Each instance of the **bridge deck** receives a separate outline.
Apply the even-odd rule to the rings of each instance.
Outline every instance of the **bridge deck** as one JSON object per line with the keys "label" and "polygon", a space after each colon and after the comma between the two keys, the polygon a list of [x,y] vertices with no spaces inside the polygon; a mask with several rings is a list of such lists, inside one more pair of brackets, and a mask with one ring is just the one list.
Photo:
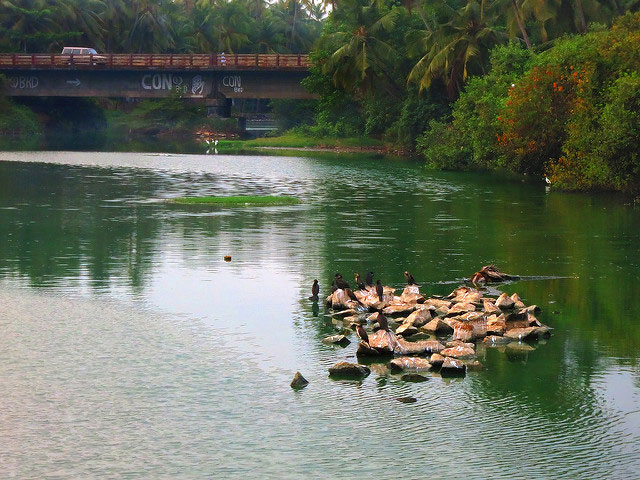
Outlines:
{"label": "bridge deck", "polygon": [[108,54],[86,55],[30,54],[13,54],[0,54],[0,69],[71,69],[124,70],[130,69],[149,70],[167,69],[210,70],[263,70],[304,71],[312,65],[307,54],[227,54],[223,55],[219,54]]}

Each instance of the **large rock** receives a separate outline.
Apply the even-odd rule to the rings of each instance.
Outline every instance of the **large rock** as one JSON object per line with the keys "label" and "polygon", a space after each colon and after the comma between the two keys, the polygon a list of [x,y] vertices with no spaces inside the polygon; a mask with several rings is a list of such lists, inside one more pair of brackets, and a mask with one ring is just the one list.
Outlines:
{"label": "large rock", "polygon": [[469,342],[474,339],[473,330],[473,326],[468,323],[460,323],[454,328],[453,339],[455,340],[459,340],[463,342]]}
{"label": "large rock", "polygon": [[507,328],[505,318],[503,313],[498,316],[492,315],[487,319],[486,330],[487,335],[503,335]]}
{"label": "large rock", "polygon": [[524,308],[526,306],[525,305],[520,298],[517,293],[514,293],[510,298],[512,299],[514,303],[513,308],[520,309]]}
{"label": "large rock", "polygon": [[475,350],[472,348],[464,346],[456,346],[458,347],[448,348],[441,351],[440,354],[446,357],[451,357],[461,359],[470,359],[475,358]]}
{"label": "large rock", "polygon": [[464,376],[466,373],[466,365],[462,360],[449,357],[446,357],[440,369],[440,374],[443,376]]}
{"label": "large rock", "polygon": [[413,326],[411,322],[406,322],[406,320],[403,324],[398,327],[395,331],[396,335],[402,335],[403,337],[407,337],[415,334],[418,333],[418,329],[414,326]]}
{"label": "large rock", "polygon": [[405,341],[401,338],[397,338],[397,345],[395,349],[395,354],[408,355],[419,355],[439,352],[444,349],[444,345],[436,340],[428,340],[412,342]]}
{"label": "large rock", "polygon": [[429,308],[418,308],[407,317],[406,321],[409,322],[417,328],[418,328],[426,324],[433,319]]}
{"label": "large rock", "polygon": [[390,361],[388,365],[390,370],[393,372],[414,371],[414,372],[427,371],[431,369],[431,365],[426,359],[417,357],[400,357],[394,359]]}
{"label": "large rock", "polygon": [[463,313],[475,311],[476,309],[475,305],[471,303],[456,303],[448,310],[447,316],[455,316]]}
{"label": "large rock", "polygon": [[424,303],[426,305],[433,306],[437,309],[441,307],[448,309],[452,306],[452,302],[449,300],[440,299],[434,298],[427,298]]}
{"label": "large rock", "polygon": [[495,303],[495,305],[501,309],[510,309],[514,307],[514,302],[506,293],[502,293],[498,298]]}
{"label": "large rock", "polygon": [[334,344],[335,344],[343,346],[349,345],[351,343],[349,339],[344,335],[332,335],[334,336],[325,337],[322,341],[322,343],[327,345]]}
{"label": "large rock", "polygon": [[439,318],[435,318],[419,329],[422,331],[429,333],[449,334],[453,332],[453,327]]}
{"label": "large rock", "polygon": [[364,378],[370,374],[370,369],[366,366],[358,364],[342,361],[329,368],[329,374],[331,377],[350,378]]}
{"label": "large rock", "polygon": [[384,315],[391,315],[407,313],[413,312],[416,308],[416,304],[399,303],[397,304],[393,304],[386,306],[383,310]]}
{"label": "large rock", "polygon": [[511,329],[504,333],[504,336],[507,338],[513,339],[518,341],[533,338],[537,338],[537,329],[540,327],[527,327],[523,328],[515,328]]}
{"label": "large rock", "polygon": [[292,381],[290,384],[291,388],[295,389],[299,389],[303,388],[310,383],[304,378],[300,372],[296,372]]}
{"label": "large rock", "polygon": [[495,302],[491,302],[487,300],[483,300],[483,309],[485,313],[490,314],[498,314],[498,316],[501,312],[500,308],[498,308],[495,304]]}

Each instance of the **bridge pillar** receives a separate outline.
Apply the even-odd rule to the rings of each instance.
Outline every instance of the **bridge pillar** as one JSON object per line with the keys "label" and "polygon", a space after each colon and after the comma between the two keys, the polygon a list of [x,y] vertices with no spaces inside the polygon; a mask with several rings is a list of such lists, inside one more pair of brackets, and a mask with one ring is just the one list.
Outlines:
{"label": "bridge pillar", "polygon": [[206,98],[205,103],[207,112],[207,116],[218,116],[223,118],[227,118],[231,117],[231,112],[232,100],[227,98]]}

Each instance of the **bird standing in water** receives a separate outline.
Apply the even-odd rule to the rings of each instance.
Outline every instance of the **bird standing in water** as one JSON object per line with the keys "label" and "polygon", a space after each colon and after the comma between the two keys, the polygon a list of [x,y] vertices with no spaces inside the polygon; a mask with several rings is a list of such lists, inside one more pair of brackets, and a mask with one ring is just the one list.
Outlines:
{"label": "bird standing in water", "polygon": [[365,283],[366,281],[366,285],[370,287],[373,286],[373,279],[374,273],[371,271],[369,271],[366,276]]}
{"label": "bird standing in water", "polygon": [[309,300],[316,301],[318,301],[319,290],[319,286],[318,281],[319,280],[315,279],[312,286],[312,296],[309,297]]}
{"label": "bird standing in water", "polygon": [[357,333],[360,339],[364,342],[368,344],[369,343],[369,339],[368,335],[362,325],[357,325],[356,330]]}
{"label": "bird standing in water", "polygon": [[349,284],[345,281],[340,273],[336,273],[335,276],[335,280],[336,286],[340,289],[345,289],[349,288]]}
{"label": "bird standing in water", "polygon": [[359,273],[356,273],[355,276],[355,281],[357,286],[360,290],[364,290],[366,289],[364,283],[360,280],[360,276]]}
{"label": "bird standing in water", "polygon": [[407,271],[406,272],[405,270],[404,275],[407,281],[407,285],[415,285],[415,281],[413,276]]}
{"label": "bird standing in water", "polygon": [[376,292],[379,298],[379,301],[382,302],[383,300],[384,289],[382,285],[380,280],[377,280],[376,285]]}

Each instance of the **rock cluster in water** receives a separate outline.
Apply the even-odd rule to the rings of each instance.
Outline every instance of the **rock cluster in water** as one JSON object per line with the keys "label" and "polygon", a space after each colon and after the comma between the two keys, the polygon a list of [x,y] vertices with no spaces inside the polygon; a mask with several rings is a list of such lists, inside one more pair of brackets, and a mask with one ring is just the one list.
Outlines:
{"label": "rock cluster in water", "polygon": [[[369,357],[395,356],[387,365],[391,372],[404,373],[417,373],[429,371],[439,371],[441,375],[465,375],[467,370],[483,368],[477,358],[477,348],[497,347],[505,349],[506,353],[518,354],[533,349],[527,342],[548,338],[551,333],[550,328],[539,322],[535,315],[540,309],[535,305],[526,306],[517,294],[492,296],[474,287],[464,286],[457,288],[447,297],[436,296],[426,297],[421,294],[418,285],[408,285],[398,297],[394,288],[385,286],[381,301],[374,286],[350,292],[340,289],[335,290],[326,300],[328,306],[333,310],[332,315],[339,318],[344,333],[362,326],[369,339],[359,341],[357,352],[358,358]],[[341,362],[330,369],[331,376],[354,377],[363,377],[369,374],[369,369],[363,365]],[[325,343],[340,343],[338,336],[326,338]],[[379,327],[379,319],[388,324],[388,330]]]}

